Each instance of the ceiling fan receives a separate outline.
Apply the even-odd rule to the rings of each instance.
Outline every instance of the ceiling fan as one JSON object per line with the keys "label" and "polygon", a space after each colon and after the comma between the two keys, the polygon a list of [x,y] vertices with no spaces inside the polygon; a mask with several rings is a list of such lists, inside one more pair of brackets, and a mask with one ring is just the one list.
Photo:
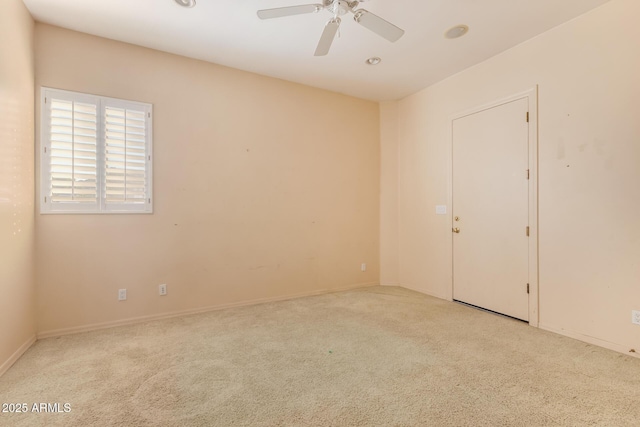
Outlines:
{"label": "ceiling fan", "polygon": [[396,41],[404,35],[404,30],[396,26],[374,14],[364,9],[353,10],[362,2],[367,0],[354,1],[336,0],[323,0],[323,4],[311,4],[260,10],[256,13],[260,19],[269,19],[301,14],[314,13],[325,10],[333,14],[333,18],[328,21],[321,36],[314,55],[319,56],[327,55],[341,23],[341,17],[349,12],[353,13],[355,21],[370,30],[382,37],[392,42]]}

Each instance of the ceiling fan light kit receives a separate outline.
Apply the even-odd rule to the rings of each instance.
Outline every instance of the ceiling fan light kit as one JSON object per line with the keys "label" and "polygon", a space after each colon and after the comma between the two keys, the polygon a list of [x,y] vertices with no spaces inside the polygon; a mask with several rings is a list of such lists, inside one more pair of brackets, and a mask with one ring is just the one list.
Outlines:
{"label": "ceiling fan light kit", "polygon": [[350,13],[354,14],[354,21],[373,32],[391,42],[395,42],[403,36],[404,30],[368,11],[364,9],[355,9],[361,1],[331,0],[323,0],[323,4],[311,4],[277,8],[271,9],[260,10],[256,13],[260,19],[269,19],[302,14],[312,13],[316,13],[323,10],[330,12],[334,17],[326,24],[315,52],[314,56],[323,56],[328,53],[337,32],[341,23],[340,17]]}

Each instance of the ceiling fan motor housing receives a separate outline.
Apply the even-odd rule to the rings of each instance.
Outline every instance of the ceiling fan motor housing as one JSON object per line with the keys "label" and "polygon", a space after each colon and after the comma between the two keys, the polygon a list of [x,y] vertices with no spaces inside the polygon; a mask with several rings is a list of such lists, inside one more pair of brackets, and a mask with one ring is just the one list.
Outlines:
{"label": "ceiling fan motor housing", "polygon": [[323,0],[323,4],[327,10],[336,16],[340,16],[344,15],[348,12],[353,10],[359,3],[359,1],[332,0]]}

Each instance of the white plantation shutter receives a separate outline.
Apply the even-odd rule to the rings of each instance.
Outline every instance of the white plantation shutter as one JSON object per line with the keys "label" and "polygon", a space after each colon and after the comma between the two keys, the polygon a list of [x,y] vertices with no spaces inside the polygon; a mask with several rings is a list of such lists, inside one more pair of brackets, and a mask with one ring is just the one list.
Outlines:
{"label": "white plantation shutter", "polygon": [[147,177],[147,161],[148,157],[146,139],[146,111],[142,111],[138,108],[119,108],[108,105],[105,108],[105,204],[110,205],[145,205],[148,199],[146,187]]}
{"label": "white plantation shutter", "polygon": [[93,104],[63,100],[52,100],[50,111],[50,173],[49,188],[51,203],[69,203],[96,204],[98,199],[97,182],[97,106]]}
{"label": "white plantation shutter", "polygon": [[43,88],[41,182],[41,213],[152,213],[151,187],[152,176],[151,157],[151,106],[146,104]]}

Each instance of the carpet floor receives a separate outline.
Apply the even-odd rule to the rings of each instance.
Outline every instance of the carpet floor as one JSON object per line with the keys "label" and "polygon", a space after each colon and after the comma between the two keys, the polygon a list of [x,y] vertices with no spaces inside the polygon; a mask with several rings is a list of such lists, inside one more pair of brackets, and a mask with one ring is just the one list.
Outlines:
{"label": "carpet floor", "polygon": [[[224,310],[48,339],[38,341],[0,380],[0,403],[27,404],[27,413],[0,413],[0,425],[5,426],[391,426],[636,426],[640,425],[640,360],[534,328],[524,323],[395,287],[371,287],[357,290]],[[33,411],[33,403],[58,403],[58,412]]]}

